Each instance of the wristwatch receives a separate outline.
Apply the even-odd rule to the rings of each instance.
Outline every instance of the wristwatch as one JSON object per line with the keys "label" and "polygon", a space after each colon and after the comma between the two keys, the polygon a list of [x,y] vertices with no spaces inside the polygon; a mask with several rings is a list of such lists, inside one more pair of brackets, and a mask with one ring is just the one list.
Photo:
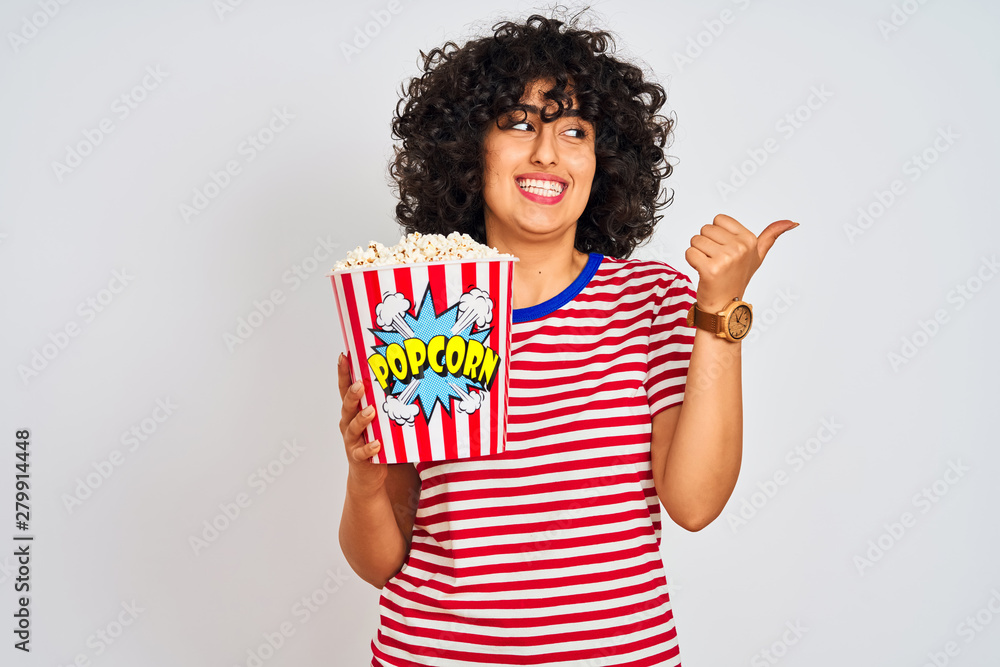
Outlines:
{"label": "wristwatch", "polygon": [[688,326],[698,327],[733,342],[737,342],[744,338],[750,330],[752,322],[752,308],[750,304],[742,301],[737,296],[722,310],[714,314],[699,308],[696,303],[692,305],[687,314],[687,322]]}

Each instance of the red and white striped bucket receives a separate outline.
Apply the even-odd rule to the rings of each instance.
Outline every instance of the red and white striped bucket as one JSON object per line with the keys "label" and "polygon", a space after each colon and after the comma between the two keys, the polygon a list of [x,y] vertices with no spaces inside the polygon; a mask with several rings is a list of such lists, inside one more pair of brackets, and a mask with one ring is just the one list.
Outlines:
{"label": "red and white striped bucket", "polygon": [[373,460],[379,463],[438,461],[502,453],[506,441],[512,307],[513,258],[505,257],[352,268],[330,273],[346,347],[350,354],[352,382],[360,379],[366,387],[361,406],[374,405],[377,414],[365,431],[365,442],[377,440],[383,444]]}

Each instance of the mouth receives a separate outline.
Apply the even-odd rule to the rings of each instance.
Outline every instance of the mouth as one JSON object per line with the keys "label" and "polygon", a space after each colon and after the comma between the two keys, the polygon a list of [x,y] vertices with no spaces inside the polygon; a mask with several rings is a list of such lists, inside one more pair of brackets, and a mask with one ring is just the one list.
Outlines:
{"label": "mouth", "polygon": [[518,177],[515,181],[522,195],[531,200],[539,203],[554,204],[561,200],[569,185],[561,180]]}

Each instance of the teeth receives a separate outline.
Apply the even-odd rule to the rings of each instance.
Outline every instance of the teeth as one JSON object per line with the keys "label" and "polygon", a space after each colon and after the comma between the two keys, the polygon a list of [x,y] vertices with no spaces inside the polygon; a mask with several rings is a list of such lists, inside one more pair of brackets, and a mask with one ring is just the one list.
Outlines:
{"label": "teeth", "polygon": [[564,190],[566,186],[560,183],[553,181],[533,179],[521,179],[516,182],[521,188],[531,192],[545,196],[552,196],[560,194]]}

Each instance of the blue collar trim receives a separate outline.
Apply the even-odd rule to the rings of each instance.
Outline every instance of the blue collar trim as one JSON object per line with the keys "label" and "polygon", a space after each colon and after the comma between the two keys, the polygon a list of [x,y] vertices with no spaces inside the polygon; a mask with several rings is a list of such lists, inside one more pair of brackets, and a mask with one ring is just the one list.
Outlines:
{"label": "blue collar trim", "polygon": [[557,310],[577,296],[590,281],[603,261],[603,254],[591,252],[589,256],[588,262],[577,278],[559,294],[544,302],[527,308],[513,309],[512,314],[512,323],[528,322],[545,316]]}

